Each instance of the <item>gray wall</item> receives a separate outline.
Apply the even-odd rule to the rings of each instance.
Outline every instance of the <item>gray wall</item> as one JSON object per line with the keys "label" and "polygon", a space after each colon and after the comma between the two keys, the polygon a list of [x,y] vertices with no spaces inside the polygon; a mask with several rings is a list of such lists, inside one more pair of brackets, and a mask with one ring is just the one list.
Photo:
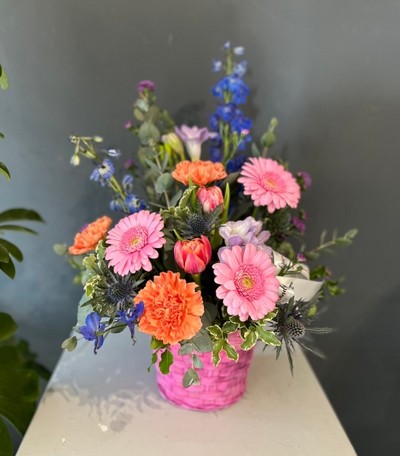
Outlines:
{"label": "gray wall", "polygon": [[26,261],[18,267],[17,283],[1,278],[1,305],[18,319],[21,335],[26,337],[48,367],[52,368],[60,354],[60,345],[75,321],[75,309],[81,290],[71,284],[73,272],[51,249],[55,242],[70,242],[77,228],[108,210],[104,191],[88,180],[90,164],[75,170],[68,164],[72,150],[67,138],[71,132],[103,135],[110,146],[120,147],[127,155],[134,151],[134,142],[122,126],[129,115],[137,81],[146,77],[157,81],[159,102],[174,114],[190,111],[203,125],[214,104],[208,90],[216,78],[210,73],[210,62],[226,39],[245,46],[251,69],[248,81],[253,90],[249,111],[257,117],[256,132],[261,133],[272,115],[280,118],[278,149],[291,163],[291,170],[307,169],[313,177],[313,188],[304,201],[311,217],[308,232],[310,246],[316,243],[321,229],[335,227],[342,231],[357,226],[361,231],[355,245],[329,259],[333,271],[346,276],[347,294],[333,301],[322,320],[339,328],[335,334],[319,339],[320,347],[327,353],[328,361],[311,360],[318,376],[359,454],[390,454],[398,444],[398,410],[400,405],[399,306],[400,289],[397,264],[400,224],[396,182],[399,165],[400,85],[400,2],[395,0],[199,0],[120,0],[106,1],[84,0],[0,0],[0,60],[10,76],[10,90],[0,94],[0,124],[7,137],[0,145],[0,159],[8,164],[14,176],[10,184],[1,181],[1,207],[29,206],[38,210],[48,222],[37,237],[15,237],[26,253]]}

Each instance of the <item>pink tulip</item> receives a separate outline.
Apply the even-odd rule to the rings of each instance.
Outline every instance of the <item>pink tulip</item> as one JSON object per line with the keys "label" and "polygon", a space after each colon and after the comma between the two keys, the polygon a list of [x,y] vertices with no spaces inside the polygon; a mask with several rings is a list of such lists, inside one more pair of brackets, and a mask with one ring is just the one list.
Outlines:
{"label": "pink tulip", "polygon": [[174,255],[177,265],[187,273],[192,274],[198,274],[204,271],[211,258],[212,251],[210,242],[207,237],[202,235],[201,238],[197,238],[192,240],[177,241],[174,247]]}
{"label": "pink tulip", "polygon": [[215,210],[216,208],[224,203],[224,198],[221,189],[217,186],[210,187],[200,187],[197,193],[197,197],[201,204],[203,209],[204,213],[208,214]]}

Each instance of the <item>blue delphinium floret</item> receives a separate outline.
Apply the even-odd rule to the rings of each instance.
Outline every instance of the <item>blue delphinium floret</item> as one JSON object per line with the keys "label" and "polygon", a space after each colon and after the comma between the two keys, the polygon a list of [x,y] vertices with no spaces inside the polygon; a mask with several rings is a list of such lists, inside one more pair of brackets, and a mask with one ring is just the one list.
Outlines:
{"label": "blue delphinium floret", "polygon": [[100,315],[96,312],[90,312],[86,317],[85,321],[85,325],[80,326],[78,329],[79,333],[88,341],[94,341],[94,353],[97,354],[97,350],[103,345],[104,340],[104,336],[102,334],[98,334],[105,330],[106,325],[101,323],[101,319]]}
{"label": "blue delphinium floret", "polygon": [[217,99],[221,101],[225,101],[225,92],[231,93],[231,102],[237,105],[245,103],[250,92],[249,88],[237,74],[231,74],[223,78],[213,87],[212,92]]}
{"label": "blue delphinium floret", "polygon": [[138,196],[134,194],[127,194],[125,198],[125,204],[128,210],[128,214],[133,214],[147,208],[147,205],[145,201]]}
{"label": "blue delphinium floret", "polygon": [[108,182],[113,175],[115,171],[115,168],[113,164],[110,160],[106,158],[99,164],[96,167],[93,171],[90,177],[91,180],[98,182],[103,186],[107,186]]}
{"label": "blue delphinium floret", "polygon": [[118,311],[117,314],[116,322],[120,322],[126,324],[129,328],[132,340],[134,340],[135,332],[135,325],[137,321],[144,312],[144,305],[143,301],[142,301],[135,305],[137,306],[132,307],[125,311],[121,310]]}

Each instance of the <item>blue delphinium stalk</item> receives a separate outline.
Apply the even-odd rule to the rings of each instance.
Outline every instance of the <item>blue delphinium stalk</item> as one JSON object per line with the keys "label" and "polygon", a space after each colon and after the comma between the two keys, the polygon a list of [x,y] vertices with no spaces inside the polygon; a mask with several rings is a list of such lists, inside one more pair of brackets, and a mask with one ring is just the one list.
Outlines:
{"label": "blue delphinium stalk", "polygon": [[[245,103],[250,92],[249,88],[242,79],[246,73],[247,69],[247,61],[234,62],[233,56],[240,56],[244,54],[244,49],[242,46],[232,47],[230,42],[224,43],[225,58],[224,62],[214,60],[213,65],[213,71],[218,72],[223,69],[225,74],[212,89],[212,92],[218,101],[218,106],[215,112],[210,118],[210,129],[219,134],[212,141],[210,152],[211,160],[215,162],[222,161],[232,172],[238,170],[237,166],[242,160],[233,160],[237,151],[241,151],[245,150],[248,143],[251,142],[251,137],[248,133],[252,126],[252,120],[245,116],[238,106]],[[246,135],[241,134],[246,130]]]}
{"label": "blue delphinium stalk", "polygon": [[94,353],[97,354],[97,350],[102,346],[104,341],[104,337],[102,333],[105,329],[106,325],[101,323],[101,319],[100,315],[96,312],[92,312],[87,315],[85,321],[85,325],[80,326],[78,329],[79,333],[88,341],[94,341]]}

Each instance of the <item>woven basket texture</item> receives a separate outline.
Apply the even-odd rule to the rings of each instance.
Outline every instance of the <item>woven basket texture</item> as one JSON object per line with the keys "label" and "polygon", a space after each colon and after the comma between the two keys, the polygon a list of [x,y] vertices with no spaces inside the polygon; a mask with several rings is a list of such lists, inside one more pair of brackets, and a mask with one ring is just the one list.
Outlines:
{"label": "woven basket texture", "polygon": [[164,375],[157,369],[157,385],[162,396],[171,403],[180,407],[194,410],[209,411],[223,409],[237,402],[243,395],[246,389],[247,378],[250,365],[253,355],[253,349],[245,352],[238,347],[242,341],[239,332],[229,335],[229,342],[235,347],[239,354],[238,362],[228,359],[225,352],[221,352],[221,362],[217,367],[213,366],[211,353],[197,353],[203,364],[203,368],[198,370],[201,385],[195,385],[185,388],[182,383],[183,377],[188,368],[192,367],[191,355],[178,355],[179,345],[170,346],[170,350],[175,358],[168,375]]}

